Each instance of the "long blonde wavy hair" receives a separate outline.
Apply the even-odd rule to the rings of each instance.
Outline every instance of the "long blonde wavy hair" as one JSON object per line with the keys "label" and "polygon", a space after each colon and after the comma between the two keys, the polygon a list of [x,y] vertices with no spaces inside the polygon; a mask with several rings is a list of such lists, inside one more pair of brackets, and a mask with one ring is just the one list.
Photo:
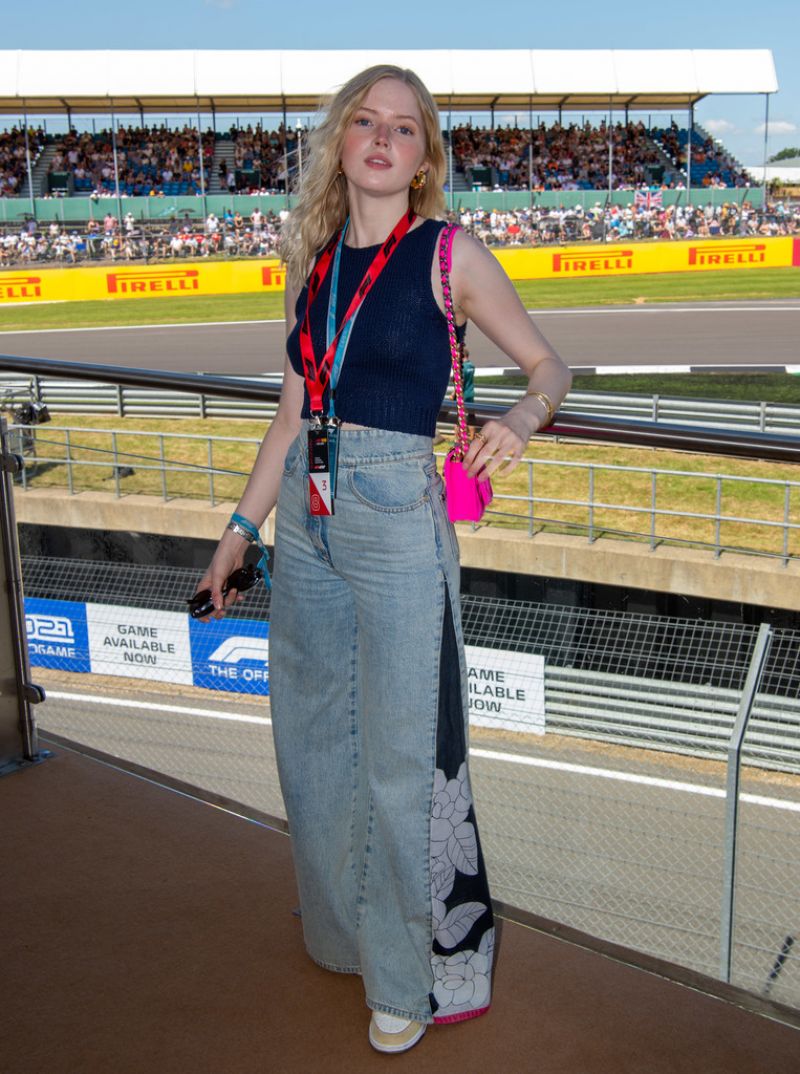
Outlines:
{"label": "long blonde wavy hair", "polygon": [[409,190],[411,208],[422,217],[442,217],[445,211],[443,188],[446,164],[438,110],[429,91],[413,71],[388,64],[371,66],[352,78],[321,107],[325,117],[308,135],[304,172],[294,191],[298,199],[281,231],[280,254],[287,266],[288,282],[299,289],[310,272],[314,258],[336,231],[343,226],[348,214],[347,184],[345,176],[340,173],[340,158],[345,135],[357,110],[373,85],[382,79],[395,78],[413,89],[419,105],[425,134],[425,153],[429,168],[427,182],[422,188]]}

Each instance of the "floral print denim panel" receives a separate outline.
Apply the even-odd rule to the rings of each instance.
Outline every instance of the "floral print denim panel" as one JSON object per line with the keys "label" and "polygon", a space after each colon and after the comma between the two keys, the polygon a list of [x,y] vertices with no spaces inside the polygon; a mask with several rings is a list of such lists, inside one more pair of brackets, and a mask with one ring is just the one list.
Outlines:
{"label": "floral print denim panel", "polygon": [[431,1001],[435,1022],[454,1022],[478,1016],[489,1007],[491,994],[491,974],[494,944],[494,926],[487,878],[478,835],[467,764],[467,739],[464,713],[463,668],[456,640],[449,598],[446,603],[441,652],[435,774],[431,821],[431,891],[433,930],[432,963],[434,984]]}

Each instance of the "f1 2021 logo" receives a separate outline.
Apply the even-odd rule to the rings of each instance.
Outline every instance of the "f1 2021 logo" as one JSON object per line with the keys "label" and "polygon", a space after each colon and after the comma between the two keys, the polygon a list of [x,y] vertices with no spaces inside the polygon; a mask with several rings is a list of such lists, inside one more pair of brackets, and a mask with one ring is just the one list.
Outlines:
{"label": "f1 2021 logo", "polygon": [[33,613],[25,616],[27,638],[30,652],[39,655],[72,658],[76,656],[75,645],[76,641],[73,623],[68,617]]}

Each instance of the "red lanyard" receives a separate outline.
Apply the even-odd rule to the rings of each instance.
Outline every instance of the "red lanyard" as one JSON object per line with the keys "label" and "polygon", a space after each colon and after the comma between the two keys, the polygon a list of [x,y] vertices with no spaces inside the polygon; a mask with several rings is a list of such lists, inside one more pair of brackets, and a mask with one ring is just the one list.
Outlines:
{"label": "red lanyard", "polygon": [[310,327],[310,312],[312,304],[330,268],[339,239],[339,232],[324,250],[312,272],[309,283],[306,310],[299,332],[299,340],[305,380],[309,395],[311,413],[314,417],[323,415],[323,394],[329,383],[332,363],[342,331],[364,300],[391,256],[415,220],[415,212],[409,209],[399,221],[372,261],[355,293],[343,320],[333,340],[319,363],[315,360]]}

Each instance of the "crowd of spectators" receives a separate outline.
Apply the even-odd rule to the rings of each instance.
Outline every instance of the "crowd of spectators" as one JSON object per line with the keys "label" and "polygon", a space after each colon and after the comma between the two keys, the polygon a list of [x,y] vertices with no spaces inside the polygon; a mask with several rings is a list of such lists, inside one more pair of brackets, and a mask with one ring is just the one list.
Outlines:
{"label": "crowd of spectators", "polygon": [[[682,188],[686,180],[688,130],[676,126],[649,128],[642,123],[583,123],[540,125],[531,130],[517,126],[477,127],[467,124],[452,129],[451,136],[455,167],[463,171],[469,186],[502,190],[608,190],[610,155],[612,189],[632,189],[655,184],[665,188]],[[115,134],[120,188],[122,196],[195,195],[211,189],[215,170],[222,190],[231,193],[271,193],[285,190],[287,160],[291,177],[300,166],[299,131],[283,125],[268,131],[259,125],[234,128],[218,135],[209,129],[202,133],[202,169],[197,128],[188,125],[183,128],[120,126]],[[49,167],[49,178],[67,176],[66,191],[103,197],[116,196],[112,131],[80,132],[74,129],[67,134],[47,137],[56,150]],[[692,185],[741,187],[747,185],[748,177],[719,144],[695,128],[692,139]],[[26,167],[24,131],[16,128],[0,134],[0,195],[15,196],[24,186]],[[45,143],[44,131],[29,131],[32,163]],[[219,142],[227,143],[226,152],[215,153]]]}
{"label": "crowd of spectators", "polygon": [[[489,246],[538,246],[642,240],[711,239],[719,237],[800,236],[800,209],[781,202],[769,203],[765,210],[755,209],[750,203],[696,206],[645,207],[596,204],[591,207],[534,207],[518,210],[463,209],[451,215],[467,231]],[[0,267],[38,262],[75,263],[88,260],[158,261],[183,258],[276,256],[281,225],[288,213],[266,213],[257,208],[247,217],[228,208],[220,218],[212,212],[204,219],[185,213],[166,222],[136,221],[130,212],[119,222],[113,212],[80,228],[53,223],[41,226],[34,221],[0,231]]]}
{"label": "crowd of spectators", "polygon": [[800,208],[792,208],[782,202],[770,204],[762,212],[745,201],[741,207],[733,203],[649,208],[617,205],[605,206],[598,202],[586,209],[580,206],[552,208],[536,207],[520,210],[462,210],[456,217],[462,227],[489,246],[524,246],[641,240],[663,240],[763,235],[767,236],[800,235]]}
{"label": "crowd of spectators", "polygon": [[234,144],[234,168],[229,168],[223,159],[220,163],[220,179],[232,193],[267,193],[285,190],[287,159],[290,173],[297,171],[298,163],[297,151],[299,132],[281,125],[275,130],[267,131],[258,126],[230,130],[228,137]]}
{"label": "crowd of spectators", "polygon": [[22,226],[0,231],[0,267],[41,262],[68,264],[96,260],[125,261],[155,261],[216,256],[239,257],[275,257],[282,218],[277,214],[264,212],[256,208],[246,220],[240,213],[226,210],[220,218],[211,212],[204,221],[184,212],[182,219],[174,215],[168,222],[137,221],[130,212],[120,221],[109,211],[103,220],[92,220],[82,227],[63,225],[56,221],[40,226],[32,219]]}
{"label": "crowd of spectators", "polygon": [[[712,139],[693,129],[691,141],[691,160],[692,186],[715,187],[745,187],[750,182],[745,171],[739,167],[725,150]],[[669,158],[675,168],[686,172],[689,165],[689,130],[680,128],[673,122],[669,128],[654,128],[651,132],[652,138]]]}
{"label": "crowd of spectators", "polygon": [[[14,127],[9,131],[0,132],[0,197],[10,197],[19,196],[26,182],[27,166],[25,135],[24,129]],[[28,129],[28,146],[32,166],[41,151],[44,141],[44,132],[40,129]]]}
{"label": "crowd of spectators", "polygon": [[[189,126],[177,131],[164,127],[145,128],[120,126],[116,133],[116,146],[120,193],[128,196],[177,195],[198,194],[201,190],[200,146],[196,129]],[[92,193],[98,196],[115,194],[114,163],[114,147],[111,130],[93,133],[72,131],[56,141],[56,151],[50,165],[50,174],[66,174],[71,176],[75,194]],[[206,182],[214,160],[215,136],[213,132],[207,131],[202,134],[202,151]]]}
{"label": "crowd of spectators", "polygon": [[[177,131],[164,127],[120,127],[115,134],[120,190],[122,196],[157,196],[196,195],[211,188],[213,171],[216,166],[221,189],[232,193],[273,193],[285,188],[286,156],[290,159],[290,171],[296,168],[297,132],[280,125],[276,130],[266,131],[258,127],[233,128],[218,138],[233,144],[232,165],[225,154],[214,164],[218,136],[208,129],[202,133],[203,167],[201,171],[197,129],[189,126]],[[56,150],[49,168],[50,176],[67,176],[74,194],[91,194],[96,198],[116,196],[112,131],[93,133],[72,131],[54,139]]]}
{"label": "crowd of spectators", "polygon": [[[505,189],[564,190],[599,189],[608,188],[609,148],[609,130],[604,121],[597,126],[569,124],[540,125],[532,130],[515,127],[477,128],[468,124],[452,129],[453,156],[464,172],[469,184],[482,184],[485,168],[492,171],[490,185]],[[652,181],[647,166],[658,166],[661,158],[644,125],[630,123],[625,126],[618,123],[610,129],[613,145],[612,188],[632,187]]]}
{"label": "crowd of spectators", "polygon": [[[508,126],[491,129],[466,125],[454,128],[451,134],[454,158],[470,185],[509,190],[578,190],[609,189],[609,158],[611,159],[611,189],[632,189],[655,182],[663,188],[680,188],[684,185],[688,131],[679,129],[675,123],[669,128],[650,131],[643,123],[618,123],[609,128],[604,121],[599,124],[540,125],[532,130]],[[695,178],[705,186],[740,186],[748,184],[746,176],[714,142],[695,131],[692,143],[692,165]],[[609,137],[613,148],[609,154]]]}

